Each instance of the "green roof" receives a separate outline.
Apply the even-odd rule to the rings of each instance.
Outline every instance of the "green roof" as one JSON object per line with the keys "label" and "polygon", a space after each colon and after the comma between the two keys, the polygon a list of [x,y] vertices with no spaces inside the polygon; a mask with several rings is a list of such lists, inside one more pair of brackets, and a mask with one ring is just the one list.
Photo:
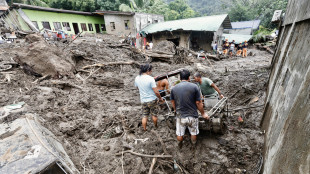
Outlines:
{"label": "green roof", "polygon": [[241,43],[245,41],[249,41],[252,37],[252,35],[248,35],[234,34],[223,34],[224,39],[228,39],[228,42],[232,42],[234,39],[236,44]]}
{"label": "green roof", "polygon": [[164,31],[173,31],[177,30],[192,31],[218,31],[218,30],[223,23],[224,29],[230,29],[232,28],[230,20],[228,14],[224,14],[222,15],[208,16],[193,18],[177,20],[158,23],[149,25],[140,31],[141,34],[146,34],[159,32]]}

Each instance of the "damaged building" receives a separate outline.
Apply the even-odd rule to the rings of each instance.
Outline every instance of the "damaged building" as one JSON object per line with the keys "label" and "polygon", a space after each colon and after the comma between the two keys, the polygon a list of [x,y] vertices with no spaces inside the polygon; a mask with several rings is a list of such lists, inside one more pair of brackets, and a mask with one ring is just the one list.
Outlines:
{"label": "damaged building", "polygon": [[[37,32],[42,31],[42,29],[55,32],[62,31],[69,35],[75,35],[82,32],[85,33],[105,33],[120,36],[126,36],[131,35],[131,37],[135,37],[141,28],[148,26],[150,24],[164,21],[163,15],[159,15],[143,13],[122,12],[114,11],[106,11],[86,12],[49,8],[36,6],[17,3],[13,3],[10,8],[4,8],[5,10],[1,17],[2,21],[7,29],[14,31],[33,31]],[[141,42],[137,42],[137,46],[139,46]]]}
{"label": "damaged building", "polygon": [[136,45],[139,49],[142,45],[142,41],[139,35],[139,31],[143,28],[147,27],[148,25],[157,23],[164,22],[164,17],[163,15],[153,14],[141,13],[133,12],[129,12],[107,11],[97,11],[94,13],[105,16],[104,17],[104,19],[107,33],[119,36],[127,36],[136,37]]}
{"label": "damaged building", "polygon": [[203,50],[208,51],[212,50],[211,45],[213,42],[217,41],[220,46],[224,38],[223,35],[223,30],[232,28],[230,20],[227,14],[222,15],[208,16],[186,19],[170,21],[154,24],[148,26],[141,30],[140,34],[144,37],[146,41],[152,41],[154,45],[155,45],[161,41],[166,40],[173,42],[177,46],[195,50]]}
{"label": "damaged building", "polygon": [[76,34],[84,31],[88,33],[100,33],[105,31],[104,19],[99,15],[94,14],[90,12],[83,12],[50,8],[28,5],[16,3],[13,3],[9,11],[8,11],[0,17],[5,21],[6,28],[9,28],[13,30],[31,31],[35,31],[37,32],[43,29],[54,31],[63,31],[69,34]]}

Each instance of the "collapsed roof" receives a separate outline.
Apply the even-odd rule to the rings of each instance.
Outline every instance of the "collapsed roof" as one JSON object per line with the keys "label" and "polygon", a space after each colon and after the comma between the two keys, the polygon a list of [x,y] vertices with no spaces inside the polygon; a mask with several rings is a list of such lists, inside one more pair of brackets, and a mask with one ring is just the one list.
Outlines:
{"label": "collapsed roof", "polygon": [[24,101],[19,103],[10,105],[0,108],[0,166],[0,173],[12,174],[19,173],[49,173],[70,174],[79,173],[79,172],[74,165],[62,146],[54,135],[47,129],[40,124],[36,115],[28,113]]}

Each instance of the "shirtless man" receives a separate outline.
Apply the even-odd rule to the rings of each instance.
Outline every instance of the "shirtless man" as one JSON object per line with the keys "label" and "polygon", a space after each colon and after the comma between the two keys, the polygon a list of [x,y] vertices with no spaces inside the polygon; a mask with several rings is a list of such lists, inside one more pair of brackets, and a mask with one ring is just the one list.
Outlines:
{"label": "shirtless man", "polygon": [[164,79],[157,82],[157,88],[162,98],[163,97],[166,95],[166,92],[170,93],[169,87],[169,83],[167,79]]}

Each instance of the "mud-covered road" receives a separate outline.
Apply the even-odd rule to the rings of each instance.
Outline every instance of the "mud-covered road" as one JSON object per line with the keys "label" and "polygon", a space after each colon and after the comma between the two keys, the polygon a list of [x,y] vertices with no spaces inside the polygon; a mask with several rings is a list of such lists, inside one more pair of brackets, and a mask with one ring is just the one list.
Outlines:
{"label": "mud-covered road", "polygon": [[[172,158],[157,158],[154,168],[152,173],[217,173],[232,173],[244,171],[248,173],[257,173],[260,167],[263,142],[263,133],[259,127],[262,115],[266,86],[269,74],[269,67],[272,55],[266,52],[250,49],[256,55],[246,58],[232,58],[219,61],[194,59],[194,63],[184,64],[174,64],[157,61],[152,63],[154,76],[180,68],[187,68],[193,73],[197,71],[201,72],[203,76],[211,78],[228,99],[229,107],[229,113],[225,120],[227,129],[224,135],[220,135],[207,131],[202,131],[198,137],[197,148],[193,149],[190,143],[189,133],[185,134],[185,140],[182,150],[178,149],[174,127],[164,120],[164,114],[159,115],[159,127],[155,130],[149,119],[148,132],[143,132],[141,125],[141,109],[138,90],[134,86],[134,79],[138,74],[139,70],[137,66],[131,65],[95,67],[81,72],[83,66],[99,63],[122,61],[134,61],[140,63],[145,63],[143,57],[126,48],[106,46],[118,43],[117,38],[105,35],[101,36],[104,42],[96,42],[91,38],[80,38],[64,50],[66,53],[79,50],[80,57],[75,54],[74,58],[75,70],[72,75],[64,76],[59,79],[51,79],[35,82],[37,77],[25,74],[21,67],[15,67],[9,71],[10,81],[7,80],[7,73],[0,73],[0,106],[8,105],[15,102],[24,101],[27,105],[29,112],[38,114],[43,125],[53,132],[63,145],[73,162],[82,173],[138,173],[148,173],[153,158],[139,156],[125,152],[131,150],[142,154],[157,155],[172,155]],[[14,56],[14,49],[28,44],[23,42],[9,46],[2,45],[0,49],[0,63],[4,61],[11,61]],[[244,123],[238,123],[238,116],[243,117]],[[54,80],[69,83],[67,84],[55,84]]]}

